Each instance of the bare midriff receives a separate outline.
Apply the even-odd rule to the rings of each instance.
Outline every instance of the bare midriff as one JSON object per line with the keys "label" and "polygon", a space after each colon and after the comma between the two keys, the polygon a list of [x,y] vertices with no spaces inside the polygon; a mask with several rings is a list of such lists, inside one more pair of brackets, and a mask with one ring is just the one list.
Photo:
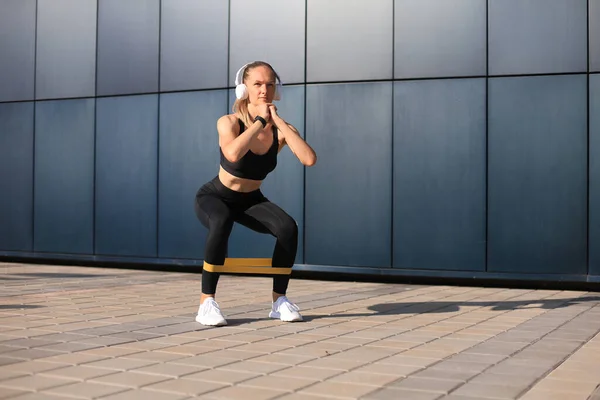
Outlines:
{"label": "bare midriff", "polygon": [[262,180],[253,180],[244,178],[240,178],[233,175],[226,171],[220,166],[219,173],[219,178],[222,184],[228,188],[235,191],[242,192],[250,192],[259,189],[262,183]]}

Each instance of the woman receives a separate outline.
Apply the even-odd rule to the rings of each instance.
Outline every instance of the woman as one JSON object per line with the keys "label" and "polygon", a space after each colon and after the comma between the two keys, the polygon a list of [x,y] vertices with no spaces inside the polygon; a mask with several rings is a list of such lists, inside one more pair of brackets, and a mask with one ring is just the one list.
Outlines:
{"label": "woman", "polygon": [[[263,180],[276,166],[279,152],[286,144],[304,166],[313,166],[316,161],[316,153],[301,137],[296,129],[281,118],[272,102],[280,98],[281,82],[273,68],[265,62],[257,61],[243,66],[236,75],[236,100],[233,107],[234,113],[223,116],[217,122],[221,160],[218,176],[201,187],[197,193],[195,201],[195,212],[202,223],[209,231],[206,243],[205,262],[215,265],[224,265],[227,245],[234,221],[258,232],[271,234],[277,238],[272,260],[273,267],[292,267],[296,256],[298,230],[296,222],[287,213],[264,197],[260,189]],[[215,295],[219,274],[204,270],[202,274],[202,292],[196,321],[204,325],[219,326],[227,323],[215,299]],[[286,294],[289,281],[289,274],[273,277],[272,309],[268,316],[290,322],[302,320],[298,307],[287,299]]]}

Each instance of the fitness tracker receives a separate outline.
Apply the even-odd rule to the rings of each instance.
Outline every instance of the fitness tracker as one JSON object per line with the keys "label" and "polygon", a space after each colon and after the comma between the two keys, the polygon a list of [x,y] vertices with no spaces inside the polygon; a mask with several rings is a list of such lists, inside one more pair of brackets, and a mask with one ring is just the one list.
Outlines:
{"label": "fitness tracker", "polygon": [[267,121],[263,118],[257,115],[254,120],[254,122],[259,121],[260,121],[263,126],[263,128],[266,127],[267,123]]}

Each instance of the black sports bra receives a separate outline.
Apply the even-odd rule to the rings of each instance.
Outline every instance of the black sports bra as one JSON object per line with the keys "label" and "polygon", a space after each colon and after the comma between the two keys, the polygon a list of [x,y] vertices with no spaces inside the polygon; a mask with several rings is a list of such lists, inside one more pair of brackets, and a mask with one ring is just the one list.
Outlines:
{"label": "black sports bra", "polygon": [[[224,170],[237,177],[242,178],[256,180],[263,180],[270,172],[274,170],[277,164],[277,157],[279,144],[277,128],[273,126],[273,143],[264,155],[258,155],[249,150],[238,162],[230,162],[224,155],[220,147],[220,164]],[[245,125],[239,118],[238,120],[240,127],[240,134],[245,131]]]}

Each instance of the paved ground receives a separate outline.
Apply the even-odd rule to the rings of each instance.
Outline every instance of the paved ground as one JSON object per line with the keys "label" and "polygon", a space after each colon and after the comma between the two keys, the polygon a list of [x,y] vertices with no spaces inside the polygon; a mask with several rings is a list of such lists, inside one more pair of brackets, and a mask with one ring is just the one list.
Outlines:
{"label": "paved ground", "polygon": [[600,399],[594,391],[600,382],[600,293],[561,291],[292,280],[289,297],[301,307],[306,322],[288,324],[267,319],[271,283],[269,278],[222,276],[217,299],[229,321],[228,327],[205,328],[195,322],[201,276],[192,274],[13,264],[0,263],[0,399],[46,400],[62,398],[142,399],[169,400],[196,398],[211,399],[277,399],[300,400],[343,399],[472,400],[476,399],[573,400]]}

